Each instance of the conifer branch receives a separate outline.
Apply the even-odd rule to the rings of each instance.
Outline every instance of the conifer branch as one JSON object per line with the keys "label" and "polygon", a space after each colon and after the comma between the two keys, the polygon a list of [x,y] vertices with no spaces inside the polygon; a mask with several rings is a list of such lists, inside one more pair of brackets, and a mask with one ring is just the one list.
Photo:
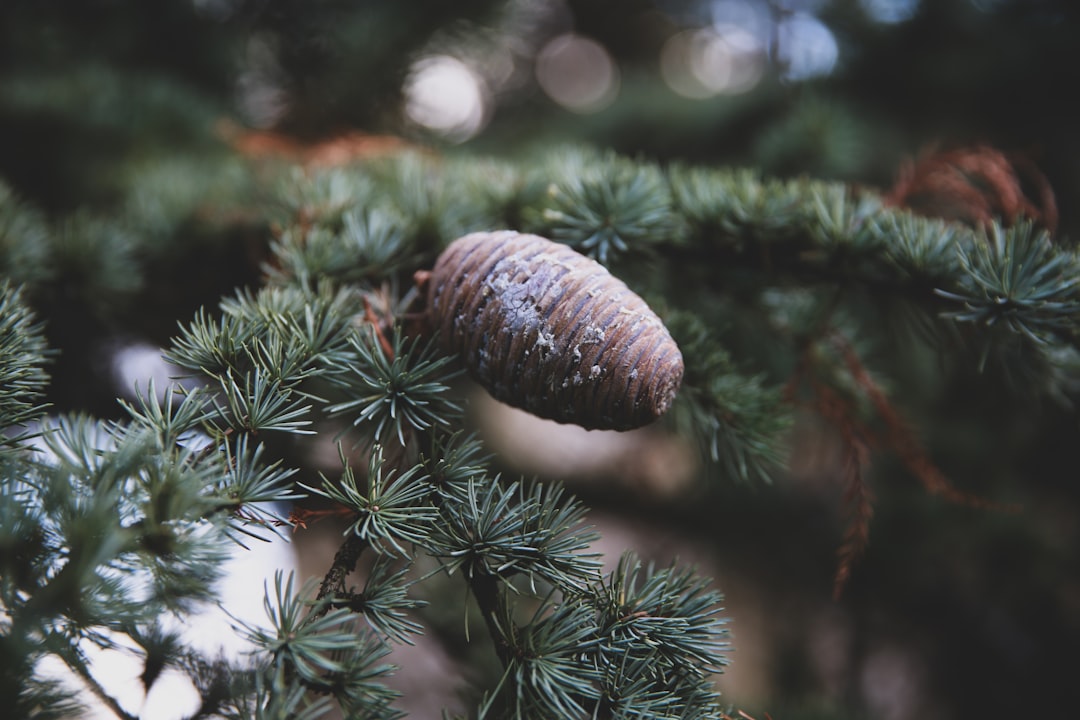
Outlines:
{"label": "conifer branch", "polygon": [[[719,595],[692,570],[648,566],[629,556],[601,577],[584,506],[557,484],[506,479],[494,473],[480,439],[465,433],[454,362],[406,316],[424,303],[401,279],[429,266],[442,247],[465,231],[509,227],[546,233],[622,270],[635,289],[656,297],[686,360],[684,381],[667,429],[695,439],[707,464],[725,477],[762,482],[782,473],[797,384],[808,384],[818,413],[839,428],[845,448],[844,495],[851,517],[841,545],[834,588],[840,591],[867,543],[871,507],[868,450],[894,450],[929,491],[954,501],[977,502],[949,484],[850,338],[872,329],[883,306],[902,305],[932,333],[948,328],[984,344],[986,356],[1039,373],[1044,389],[1066,393],[1078,377],[1078,254],[1025,224],[972,229],[890,207],[873,192],[805,179],[769,181],[750,171],[672,167],[571,148],[533,165],[407,154],[360,166],[283,174],[271,203],[247,202],[274,229],[263,287],[240,290],[182,324],[165,356],[186,378],[182,389],[141,384],[120,423],[69,414],[43,424],[47,348],[26,298],[59,276],[103,307],[135,292],[148,277],[140,259],[190,199],[158,213],[133,208],[122,224],[82,214],[52,226],[0,187],[1,268],[32,283],[25,294],[4,281],[0,291],[0,543],[3,646],[61,655],[65,648],[32,649],[38,626],[54,628],[53,640],[74,643],[119,628],[147,649],[146,683],[156,678],[149,645],[199,678],[209,713],[213,688],[235,681],[237,717],[315,717],[334,704],[350,717],[396,717],[383,660],[389,643],[410,643],[431,574],[412,578],[413,561],[427,552],[448,575],[462,577],[480,610],[504,674],[486,709],[513,717],[565,716],[722,718],[712,677],[725,663],[727,639]],[[317,588],[280,575],[265,589],[269,629],[238,626],[257,649],[249,668],[179,660],[188,650],[149,638],[160,612],[186,612],[209,595],[231,541],[284,525],[275,505],[313,495],[330,500],[347,520],[346,535]],[[366,472],[354,472],[342,449],[340,473],[306,485],[275,449],[274,434],[285,434],[300,447],[342,417],[342,447],[370,448]],[[29,261],[30,239],[48,232],[57,254]],[[375,556],[362,588],[347,585],[365,552]],[[19,685],[31,688],[33,662],[13,670]],[[634,261],[646,256],[657,260],[646,272]],[[40,432],[40,458],[26,443]]]}
{"label": "conifer branch", "polygon": [[20,428],[44,414],[46,406],[38,402],[50,379],[44,368],[48,356],[42,326],[25,304],[22,291],[11,286],[5,279],[0,284],[0,423],[0,459],[9,454],[17,452],[19,444],[29,439],[30,434]]}
{"label": "conifer branch", "polygon": [[132,714],[125,710],[116,698],[109,694],[92,675],[82,658],[69,658],[67,664],[82,680],[88,689],[118,717],[122,720],[138,720],[138,716]]}

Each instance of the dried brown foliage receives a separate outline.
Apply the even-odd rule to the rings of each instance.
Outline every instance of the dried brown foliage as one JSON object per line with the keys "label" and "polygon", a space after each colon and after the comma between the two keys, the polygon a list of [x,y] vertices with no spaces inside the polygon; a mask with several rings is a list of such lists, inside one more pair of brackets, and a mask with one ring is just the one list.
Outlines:
{"label": "dried brown foliage", "polygon": [[929,455],[910,426],[866,367],[848,340],[836,331],[825,332],[826,340],[839,358],[862,399],[869,401],[881,429],[871,426],[858,409],[859,398],[843,394],[809,370],[809,362],[804,359],[789,384],[790,397],[794,397],[794,388],[804,382],[811,391],[810,404],[817,414],[839,432],[843,456],[841,475],[844,490],[841,501],[848,519],[842,543],[838,550],[838,564],[834,579],[834,597],[839,598],[852,573],[853,567],[868,545],[870,523],[873,513],[873,494],[866,481],[866,474],[872,451],[889,451],[895,454],[918,480],[927,492],[957,504],[986,509],[1017,511],[1018,507],[999,504],[955,488]]}
{"label": "dried brown foliage", "polygon": [[869,463],[872,434],[861,420],[852,400],[844,397],[833,388],[814,375],[807,373],[805,363],[799,367],[790,387],[794,394],[794,385],[805,379],[812,393],[812,406],[819,416],[838,431],[842,445],[843,464],[841,478],[844,488],[842,502],[849,518],[842,543],[838,551],[838,563],[834,578],[834,598],[839,598],[850,576],[855,563],[868,545],[870,520],[873,514],[873,496],[865,480],[865,471]]}
{"label": "dried brown foliage", "polygon": [[[732,716],[726,713],[721,713],[720,716],[721,720],[756,720],[755,718],[742,710],[736,710],[736,716]],[[764,715],[764,720],[772,720],[772,718],[767,711]]]}
{"label": "dried brown foliage", "polygon": [[1058,213],[1053,191],[1046,177],[1028,158],[1018,155],[1009,155],[990,147],[981,145],[967,148],[925,153],[915,161],[904,164],[895,183],[885,197],[886,203],[910,209],[918,214],[961,222],[974,227],[984,226],[996,219],[1008,226],[1020,219],[1031,219],[1053,233],[1057,227]]}
{"label": "dried brown foliage", "polygon": [[353,131],[345,132],[337,136],[308,141],[270,131],[247,130],[224,122],[218,129],[218,134],[241,154],[254,159],[280,159],[290,161],[309,168],[342,166],[356,161],[393,154],[410,147],[405,141],[394,136],[374,135]]}
{"label": "dried brown foliage", "polygon": [[963,492],[952,486],[942,471],[938,468],[922,446],[912,429],[891,402],[879,384],[875,382],[848,341],[837,333],[831,339],[856,384],[873,405],[885,428],[883,436],[877,439],[877,443],[894,452],[931,495],[939,495],[954,503],[976,507],[1015,511],[1016,507],[997,504],[975,495]]}

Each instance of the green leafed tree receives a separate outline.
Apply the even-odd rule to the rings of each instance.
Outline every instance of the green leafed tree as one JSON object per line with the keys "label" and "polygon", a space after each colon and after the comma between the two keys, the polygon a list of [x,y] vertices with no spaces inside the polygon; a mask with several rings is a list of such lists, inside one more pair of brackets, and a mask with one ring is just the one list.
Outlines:
{"label": "green leafed tree", "polygon": [[[499,475],[462,412],[460,363],[440,351],[424,327],[422,292],[409,279],[462,230],[506,228],[511,210],[532,219],[527,229],[578,244],[633,280],[641,293],[657,299],[685,356],[686,374],[675,405],[659,431],[691,437],[715,483],[767,483],[782,469],[793,408],[808,406],[839,426],[851,456],[845,472],[857,497],[871,448],[892,448],[933,491],[968,500],[939,477],[857,349],[872,328],[901,315],[927,348],[977,364],[1000,363],[1048,396],[1066,392],[1075,364],[1078,257],[1027,222],[976,231],[887,207],[873,194],[808,180],[772,181],[748,173],[677,166],[666,169],[616,156],[570,149],[554,164],[507,166],[494,176],[483,160],[434,161],[411,156],[304,174],[286,172],[265,214],[294,207],[291,224],[276,227],[263,285],[236,293],[180,324],[166,355],[183,381],[168,388],[145,387],[118,421],[48,414],[39,399],[48,383],[48,345],[23,293],[8,282],[3,288],[3,459],[5,691],[23,712],[62,715],[76,698],[36,676],[38,659],[56,655],[124,717],[131,715],[96,685],[84,645],[134,644],[144,661],[147,687],[165,666],[189,671],[202,697],[196,716],[315,717],[335,706],[349,717],[396,717],[393,692],[385,686],[387,648],[424,631],[422,606],[447,597],[424,589],[449,577],[469,591],[452,600],[476,605],[501,670],[478,693],[473,713],[485,717],[721,717],[725,708],[711,680],[727,661],[728,638],[720,594],[691,568],[654,566],[631,556],[602,573],[584,505],[559,485]],[[210,597],[229,547],[304,524],[309,499],[321,499],[345,520],[343,542],[318,582],[279,573],[266,590],[267,627],[238,623],[236,629],[256,650],[241,664],[201,657],[159,621]],[[340,471],[311,480],[277,438],[301,445],[329,432],[340,447]],[[438,230],[415,221],[428,209],[452,202],[470,224]],[[855,517],[840,572],[849,574],[868,518]],[[35,238],[31,215],[6,236],[10,254]],[[754,317],[753,346],[737,354],[727,337],[749,344],[748,317]],[[352,576],[361,560],[373,562],[362,587]],[[500,187],[508,176],[517,190],[490,204]],[[344,205],[332,199],[340,182],[349,188]],[[7,213],[30,213],[9,195]],[[630,201],[644,182],[651,202]]]}
{"label": "green leafed tree", "polygon": [[[1059,466],[1074,463],[1080,367],[1080,256],[1061,228],[1076,228],[1071,200],[1024,186],[986,149],[910,166],[891,192],[870,187],[896,128],[858,104],[791,90],[773,78],[743,97],[662,104],[640,59],[700,12],[697,3],[636,3],[617,14],[585,1],[567,4],[572,29],[604,41],[627,66],[622,99],[565,134],[591,144],[555,142],[567,114],[507,90],[506,111],[474,145],[457,151],[398,140],[327,162],[302,141],[348,126],[388,127],[416,52],[479,52],[505,31],[515,54],[536,38],[512,32],[536,8],[525,2],[424,3],[416,21],[391,2],[167,2],[153,18],[133,2],[93,3],[78,12],[17,2],[0,11],[1,56],[12,70],[0,70],[0,231],[0,701],[11,718],[78,718],[90,704],[125,720],[141,715],[111,690],[95,660],[104,650],[135,659],[142,692],[177,674],[195,689],[190,719],[402,718],[403,648],[430,638],[466,669],[447,718],[721,719],[759,716],[717,682],[739,651],[738,610],[728,611],[716,568],[629,551],[606,555],[594,508],[673,529],[723,554],[734,576],[850,613],[848,656],[870,657],[870,637],[908,632],[911,645],[953,630],[926,666],[957,686],[943,716],[1059,709],[1070,696],[1071,670],[1045,658],[1076,640],[1068,522],[1077,512]],[[597,261],[652,306],[681,350],[684,371],[672,408],[635,438],[675,450],[691,481],[670,494],[524,475],[485,433],[472,362],[517,328],[480,327],[473,360],[448,352],[430,315],[431,267],[457,237],[506,230],[542,235]],[[207,654],[183,626],[218,600],[229,560],[264,542],[297,542],[328,526],[336,544],[308,575],[283,568],[249,591],[262,601],[263,617],[231,619],[243,655]],[[997,38],[1019,9],[974,10],[959,1],[921,8],[892,34],[866,29],[866,13],[890,3],[821,3],[834,26],[920,47],[930,29],[984,20]],[[865,704],[829,705],[807,686],[807,660],[777,651],[775,698],[752,698],[771,717],[848,719],[872,714]],[[111,341],[134,336],[160,347],[169,378],[144,377],[123,398],[101,370]],[[261,72],[260,83],[292,99],[275,114],[247,118],[291,134],[247,134],[220,120],[227,96]],[[762,613],[777,646],[810,623],[773,600]],[[483,275],[458,280],[475,290],[474,311],[514,282]],[[1030,135],[1046,99],[1022,114],[995,94],[1009,127]],[[1003,676],[1031,681],[1019,694],[985,687],[986,667],[1001,661]],[[870,94],[864,71],[849,69],[824,90]],[[1043,4],[1046,44],[1062,44],[1054,3]],[[806,14],[799,3],[759,2],[778,19]],[[645,355],[616,358],[622,377],[644,371]],[[817,473],[828,490],[814,493],[792,480]],[[521,340],[536,355],[556,346],[544,335]],[[499,142],[518,130],[531,136],[505,152]],[[1065,159],[1071,146],[1046,122]],[[953,196],[934,183],[951,171]],[[541,378],[554,389],[581,378]],[[833,695],[858,695],[853,679]]]}

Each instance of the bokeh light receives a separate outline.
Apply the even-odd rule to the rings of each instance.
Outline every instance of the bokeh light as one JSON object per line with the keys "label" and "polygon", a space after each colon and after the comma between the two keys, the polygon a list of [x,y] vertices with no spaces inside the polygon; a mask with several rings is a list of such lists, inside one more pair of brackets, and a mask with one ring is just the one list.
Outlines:
{"label": "bokeh light", "polygon": [[238,107],[245,120],[254,128],[270,128],[285,115],[289,108],[288,95],[283,83],[284,72],[277,59],[278,47],[270,35],[255,35],[247,41],[241,68],[236,81],[236,91]]}
{"label": "bokeh light", "polygon": [[135,342],[118,347],[112,352],[110,360],[113,378],[118,393],[131,401],[139,394],[148,394],[150,381],[154,383],[157,397],[162,400],[168,393],[174,382],[172,378],[177,374],[177,368],[167,363],[163,357],[163,350],[155,345],[147,343]]}
{"label": "bokeh light", "polygon": [[193,6],[197,15],[201,16],[213,21],[220,22],[227,20],[234,15],[241,5],[241,0],[193,0]]}
{"label": "bokeh light", "polygon": [[605,48],[593,40],[576,34],[568,33],[556,37],[547,43],[538,54],[536,62],[536,74],[538,83],[547,95],[558,104],[574,112],[587,113],[595,112],[608,106],[618,94],[620,82],[618,67]]}
{"label": "bokeh light", "polygon": [[462,142],[476,135],[485,125],[489,116],[490,93],[483,79],[461,60],[447,55],[435,55],[420,59],[413,65],[404,87],[406,116],[413,122],[442,136],[452,142]]}
{"label": "bokeh light", "polygon": [[717,28],[737,28],[751,35],[762,48],[769,48],[774,35],[774,24],[772,12],[767,4],[758,0],[717,0],[711,4],[711,15],[712,25]]}
{"label": "bokeh light", "polygon": [[825,24],[811,13],[796,12],[778,21],[776,29],[776,57],[783,69],[782,76],[787,81],[802,81],[827,75],[832,72],[838,60],[839,50],[835,37]]}
{"label": "bokeh light", "polygon": [[764,48],[752,34],[740,27],[726,25],[722,27],[683,31],[669,38],[662,49],[660,61],[662,75],[666,83],[677,93],[690,98],[703,98],[722,93],[738,93],[750,90],[758,83],[765,71],[766,57]]}
{"label": "bokeh light", "polygon": [[895,24],[909,20],[915,15],[919,7],[919,0],[859,0],[860,5],[868,17],[874,21],[885,24]]}
{"label": "bokeh light", "polygon": [[[267,542],[252,542],[246,547],[234,546],[224,568],[222,579],[216,589],[221,604],[207,604],[182,621],[174,617],[163,618],[164,630],[177,632],[186,644],[207,656],[237,662],[250,656],[253,644],[234,629],[238,621],[268,630],[272,629],[263,604],[263,591],[279,568],[286,573],[300,569],[293,547],[286,539],[266,533]],[[171,720],[191,717],[199,707],[200,697],[190,679],[177,669],[167,669],[147,693],[138,679],[144,667],[136,650],[124,645],[122,635],[110,633],[110,641],[120,643],[118,647],[102,648],[83,642],[92,670],[103,686],[122,706],[138,717]],[[115,720],[116,714],[106,707],[91,700],[85,720]],[[77,688],[79,682],[61,665],[53,663],[44,674]]]}

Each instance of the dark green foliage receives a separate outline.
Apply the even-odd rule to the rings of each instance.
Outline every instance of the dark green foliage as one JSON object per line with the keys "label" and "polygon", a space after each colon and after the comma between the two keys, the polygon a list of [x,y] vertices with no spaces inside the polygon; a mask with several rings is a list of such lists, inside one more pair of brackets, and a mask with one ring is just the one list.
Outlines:
{"label": "dark green foliage", "polygon": [[923,283],[928,286],[939,287],[957,274],[961,251],[973,241],[973,233],[965,227],[940,221],[928,221],[911,214],[890,212],[881,214],[873,218],[879,232],[890,240],[885,249],[886,259],[882,266],[888,273],[898,274],[901,282]]}
{"label": "dark green foliage", "polygon": [[[558,708],[561,717],[676,718],[719,717],[718,695],[707,678],[724,664],[727,631],[718,617],[720,596],[689,570],[644,568],[636,557],[626,554],[608,577],[594,580],[586,592],[564,596],[563,603],[541,602],[528,620],[518,625],[506,608],[493,626],[505,645],[508,659],[500,685],[507,714],[523,718],[544,716],[550,707]],[[486,717],[497,704],[498,695],[490,697],[481,715]]]}
{"label": "dark green foliage", "polygon": [[432,345],[417,349],[418,340],[413,340],[406,348],[404,335],[396,328],[389,352],[381,347],[374,329],[367,333],[350,337],[349,342],[355,354],[351,361],[342,364],[334,381],[343,387],[345,395],[354,399],[331,406],[330,410],[333,415],[352,414],[358,409],[353,425],[374,425],[372,435],[382,443],[394,437],[404,446],[406,432],[424,431],[436,425],[449,425],[451,419],[460,412],[458,406],[446,397],[449,387],[446,383],[455,373],[446,371],[451,359],[445,356],[439,357]]}
{"label": "dark green foliage", "polygon": [[[203,698],[202,714],[241,718],[317,717],[336,706],[350,717],[396,718],[385,655],[392,643],[412,643],[430,582],[463,582],[473,597],[501,665],[478,712],[489,717],[542,717],[683,718],[719,717],[720,705],[711,677],[722,669],[728,647],[719,594],[691,570],[651,567],[629,556],[603,578],[585,506],[556,483],[504,479],[494,471],[481,442],[464,428],[455,359],[441,354],[414,314],[423,303],[405,278],[431,265],[438,250],[463,230],[527,224],[627,269],[634,288],[656,298],[687,361],[684,384],[665,429],[694,439],[716,480],[768,481],[782,471],[795,389],[785,382],[799,369],[853,397],[868,387],[829,339],[876,323],[877,309],[900,305],[922,320],[932,343],[941,327],[965,331],[1003,364],[1034,351],[1038,362],[1027,363],[1043,392],[1067,395],[1076,385],[1076,255],[1025,225],[979,233],[884,206],[878,196],[827,182],[764,180],[751,172],[654,165],[572,149],[533,167],[460,158],[443,164],[410,153],[392,160],[263,180],[284,190],[258,210],[276,223],[265,285],[238,290],[181,325],[165,356],[184,379],[168,389],[142,383],[121,421],[99,421],[80,414],[43,419],[46,343],[21,294],[5,283],[0,291],[0,423],[9,429],[0,454],[4,682],[24,708],[36,702],[58,715],[71,699],[34,677],[34,661],[49,653],[86,676],[79,640],[109,645],[114,632],[128,636],[143,655],[147,685],[168,665],[191,675]],[[227,550],[287,526],[283,505],[315,496],[346,517],[342,545],[318,588],[279,575],[265,597],[269,626],[239,628],[256,647],[249,665],[206,660],[159,626],[162,613],[186,613],[210,598]],[[140,242],[169,235],[170,211],[129,232],[82,215],[54,227],[49,239],[64,251],[55,267],[87,293],[101,282],[112,289],[98,298],[105,306],[141,286]],[[321,432],[340,432],[341,466],[314,485],[294,482],[304,469],[280,453],[282,436],[304,448]],[[32,211],[8,199],[0,204],[12,248],[41,230]],[[345,582],[363,556],[372,556],[361,588]],[[648,272],[632,269],[639,253],[662,259]]]}
{"label": "dark green foliage", "polygon": [[443,559],[443,566],[450,572],[461,570],[469,577],[484,575],[505,581],[524,573],[533,587],[539,579],[566,590],[577,590],[594,577],[598,567],[594,554],[587,551],[590,543],[596,539],[595,533],[580,527],[585,513],[582,506],[559,487],[514,482],[504,487],[495,480],[469,479],[462,495],[448,494],[442,503],[443,519],[433,528],[431,543],[434,554]]}
{"label": "dark green foliage", "polygon": [[352,610],[362,616],[374,632],[395,642],[413,644],[410,635],[422,633],[422,626],[410,617],[409,612],[425,606],[425,601],[410,598],[407,593],[413,583],[407,578],[409,565],[393,570],[392,561],[385,555],[378,558],[369,572],[361,591],[350,594],[334,602],[344,603]]}
{"label": "dark green foliage", "polygon": [[106,307],[137,291],[143,283],[142,270],[136,258],[140,244],[129,228],[110,220],[100,218],[84,213],[77,213],[64,221],[52,234],[57,278],[65,294],[79,302]]}
{"label": "dark green foliage", "polygon": [[42,414],[44,408],[39,402],[50,379],[44,368],[47,350],[42,327],[24,303],[21,292],[4,280],[0,284],[0,417],[3,421],[0,431],[6,431],[0,438],[0,459],[9,452],[16,452],[16,446],[20,439],[18,429]]}
{"label": "dark green foliage", "polygon": [[1075,252],[1056,247],[1045,232],[1036,231],[1030,223],[1021,223],[1007,230],[995,224],[959,252],[959,261],[964,273],[959,287],[955,292],[939,291],[942,296],[963,303],[966,310],[950,314],[958,321],[979,323],[987,327],[1002,323],[1011,333],[1025,337],[1039,345],[1075,340],[1077,320],[1080,309],[1080,261]]}
{"label": "dark green foliage", "polygon": [[785,404],[781,388],[768,386],[761,376],[748,377],[738,372],[728,353],[712,338],[699,320],[687,313],[671,317],[671,329],[686,358],[686,371],[682,390],[673,411],[674,422],[696,440],[705,458],[723,471],[725,476],[745,481],[768,481],[774,471],[783,461],[783,435],[791,423],[790,408]]}
{"label": "dark green foliage", "polygon": [[507,616],[498,624],[511,649],[511,656],[503,678],[511,691],[507,693],[510,698],[514,717],[526,718],[554,710],[561,717],[588,717],[588,710],[600,697],[598,685],[599,675],[596,669],[580,661],[597,642],[592,624],[592,614],[587,606],[574,603],[551,608],[542,605],[528,622],[518,628]]}
{"label": "dark green foliage", "polygon": [[311,284],[324,277],[346,282],[376,282],[387,277],[409,260],[409,236],[405,221],[391,212],[376,209],[363,211],[354,209],[343,213],[341,230],[336,232],[320,227],[308,231],[298,228],[286,230],[272,248],[280,263],[280,268],[273,268],[273,275],[295,276],[302,284]]}
{"label": "dark green foliage", "polygon": [[230,373],[219,379],[222,385],[224,405],[219,412],[224,422],[215,428],[219,433],[231,429],[238,429],[255,434],[266,431],[279,431],[299,433],[312,433],[305,427],[313,423],[309,418],[312,407],[304,396],[300,395],[281,381],[267,376],[261,368],[257,368],[241,380]]}
{"label": "dark green foliage", "polygon": [[717,671],[724,662],[722,654],[727,648],[724,638],[723,623],[717,616],[721,609],[719,594],[707,588],[707,582],[685,569],[643,567],[639,559],[625,554],[612,574],[594,589],[594,601],[600,613],[599,623],[608,651],[635,643],[642,638],[651,638],[640,651],[647,650],[654,663],[653,670],[659,677],[693,675],[703,677],[704,673]]}
{"label": "dark green foliage", "polygon": [[563,241],[606,265],[628,251],[643,252],[652,244],[672,242],[677,230],[677,218],[672,211],[669,187],[659,168],[643,163],[636,163],[610,154],[590,161],[574,159],[561,168],[562,173],[553,180],[550,191],[550,206],[543,209],[540,234],[549,234],[552,239]]}
{"label": "dark green foliage", "polygon": [[[1080,399],[1076,234],[1080,168],[1075,109],[1077,5],[1067,2],[599,2],[318,0],[114,0],[73,3],[0,1],[0,696],[4,717],[81,718],[86,698],[125,720],[150,713],[111,699],[92,659],[103,648],[140,661],[133,684],[160,691],[169,672],[187,675],[200,695],[191,718],[397,718],[406,705],[388,689],[391,653],[426,632],[462,671],[461,714],[471,718],[650,718],[1065,717],[1079,704],[1069,656],[1076,644],[1077,406]],[[539,232],[603,260],[668,322],[686,357],[686,378],[672,411],[601,478],[517,480],[472,430],[471,384],[426,336],[423,289],[412,281],[460,234],[505,229]],[[301,537],[319,520],[343,532],[336,555],[314,560],[321,584],[284,575],[250,592],[267,598],[267,623],[236,628],[253,652],[238,658],[206,657],[173,628],[214,598],[223,558],[263,539]],[[457,149],[404,150],[419,137],[399,102],[410,63],[442,53],[461,59],[481,80],[487,130]],[[765,63],[759,85],[705,99],[680,98],[659,81],[661,46],[682,29],[722,32],[729,50],[750,47],[721,22],[752,16],[768,49],[733,60]],[[572,113],[545,98],[530,72],[544,43],[567,30],[601,43],[618,65],[618,97],[595,114]],[[728,649],[720,597],[698,573],[667,564],[672,539],[716,560],[732,600],[743,660],[768,694],[745,714],[720,704],[714,681]],[[975,137],[1001,151],[997,173],[960,167],[966,198],[903,196],[904,158],[971,143]],[[819,21],[838,41],[838,64],[811,82],[780,79],[799,40],[790,28]],[[113,353],[127,345],[164,347],[178,382],[111,377]],[[602,529],[617,515],[660,565],[628,557],[602,577],[592,522]],[[825,601],[837,544],[870,532],[839,601]],[[890,202],[960,218],[972,192],[993,196],[979,228],[921,217]],[[51,661],[81,682],[78,694],[43,676]],[[638,477],[694,447],[663,472],[674,483],[662,489]],[[337,168],[321,165],[355,139],[355,155]],[[740,673],[724,703],[748,701]],[[605,149],[556,146],[585,139]]]}
{"label": "dark green foliage", "polygon": [[284,519],[271,509],[274,503],[298,499],[303,496],[294,491],[292,478],[296,471],[292,468],[282,468],[280,461],[267,464],[262,461],[264,446],[258,444],[253,451],[249,449],[250,438],[245,435],[237,439],[235,451],[231,443],[224,443],[226,472],[216,485],[216,497],[229,511],[229,522],[236,531],[258,539],[263,539],[262,531],[284,523]]}
{"label": "dark green foliage", "polygon": [[347,626],[353,622],[352,614],[344,610],[333,610],[318,615],[302,595],[311,593],[294,588],[294,578],[290,575],[286,580],[280,572],[275,576],[273,593],[267,588],[265,610],[274,629],[272,634],[257,626],[245,629],[253,641],[270,652],[276,675],[298,674],[300,680],[326,690],[324,673],[342,673],[346,666],[333,656],[339,652],[349,652],[356,644],[356,638]]}
{"label": "dark green foliage", "polygon": [[[314,172],[307,172],[299,168],[293,168],[277,180],[274,220],[290,224],[318,218],[321,224],[337,230],[341,227],[343,215],[351,209],[362,207],[375,193],[376,189],[370,177],[337,169],[324,169]],[[278,244],[279,252],[290,252],[286,249],[291,243],[286,239]],[[302,227],[295,227],[298,234],[294,239],[299,243],[303,238]],[[301,257],[310,257],[302,248],[298,247]],[[332,247],[336,250],[345,250],[343,243]],[[283,263],[287,266],[288,260],[283,258]],[[344,267],[345,263],[333,262]]]}
{"label": "dark green foliage", "polygon": [[48,236],[44,219],[32,208],[21,202],[6,183],[0,181],[0,275],[19,283],[30,282],[40,282],[46,279],[52,270],[46,260]]}
{"label": "dark green foliage", "polygon": [[738,251],[745,251],[747,241],[760,243],[779,240],[789,235],[800,208],[797,184],[776,180],[762,181],[756,172],[749,170],[719,170],[681,167],[672,169],[670,180],[675,207],[687,220],[693,233],[705,243],[733,246]]}
{"label": "dark green foliage", "polygon": [[437,517],[436,508],[429,503],[430,490],[422,481],[421,466],[415,466],[398,475],[393,469],[386,470],[381,446],[375,446],[371,453],[366,480],[359,484],[344,455],[340,456],[346,469],[337,483],[324,479],[321,487],[308,489],[331,500],[355,513],[356,519],[347,529],[381,555],[393,554],[408,558],[407,544],[423,544],[432,531],[432,524]]}
{"label": "dark green foliage", "polygon": [[491,459],[485,452],[483,445],[475,436],[457,432],[450,435],[443,435],[432,440],[432,446],[428,454],[421,457],[429,481],[444,493],[459,496],[469,479],[486,472],[486,465]]}
{"label": "dark green foliage", "polygon": [[614,717],[711,717],[718,713],[718,697],[706,678],[725,664],[724,653],[729,649],[724,621],[719,618],[721,596],[691,572],[672,567],[664,570],[644,566],[633,555],[624,555],[616,569],[593,589],[590,601],[596,609],[599,640],[594,657],[603,674],[604,702]]}

